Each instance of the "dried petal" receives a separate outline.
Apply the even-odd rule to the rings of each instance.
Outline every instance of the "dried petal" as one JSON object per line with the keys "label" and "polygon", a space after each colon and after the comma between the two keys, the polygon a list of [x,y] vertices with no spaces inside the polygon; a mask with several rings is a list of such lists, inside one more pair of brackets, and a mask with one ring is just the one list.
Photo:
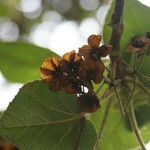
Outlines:
{"label": "dried petal", "polygon": [[88,39],[88,43],[92,48],[96,48],[100,46],[99,45],[101,40],[101,36],[97,35],[92,35],[91,36],[90,35]]}
{"label": "dried petal", "polygon": [[81,57],[83,57],[84,61],[88,61],[90,59],[91,47],[88,45],[84,45],[80,48],[79,49],[78,55]]}
{"label": "dried petal", "polygon": [[100,57],[105,57],[110,54],[112,50],[112,46],[108,44],[104,45],[102,45],[102,46],[98,48],[99,53]]}
{"label": "dried petal", "polygon": [[52,71],[45,68],[42,68],[41,66],[40,71],[40,76],[42,80],[44,80],[48,78],[50,79],[53,78]]}
{"label": "dried petal", "polygon": [[62,60],[61,66],[61,70],[65,73],[66,73],[66,75],[70,76],[75,75],[80,62],[81,58],[79,55],[78,56],[74,50],[70,52],[63,55]]}
{"label": "dried petal", "polygon": [[64,86],[64,90],[68,93],[81,93],[82,91],[81,87],[81,83],[80,80],[76,79],[69,79],[68,82],[69,83]]}
{"label": "dried petal", "polygon": [[87,63],[86,62],[82,62],[78,70],[78,76],[83,80],[87,81],[91,81],[91,80],[95,83],[100,83],[102,80],[105,67],[102,61],[101,60],[99,61]]}
{"label": "dried petal", "polygon": [[66,60],[68,62],[75,62],[80,61],[80,57],[76,54],[75,50],[71,50],[73,51],[66,53],[62,56],[62,60]]}
{"label": "dried petal", "polygon": [[130,44],[127,48],[127,52],[140,52],[144,50],[144,47],[138,47],[140,48],[136,47],[135,47],[131,45]]}
{"label": "dried petal", "polygon": [[46,59],[45,60],[42,65],[40,69],[40,76],[43,81],[48,84],[49,87],[53,90],[57,90],[61,88],[62,87],[61,83],[62,77],[62,73],[60,69],[60,64],[61,64],[60,60],[56,57],[51,58],[53,59],[48,58]]}
{"label": "dried petal", "polygon": [[149,31],[146,35],[141,37],[140,40],[147,45],[150,45],[150,34]]}
{"label": "dried petal", "polygon": [[100,83],[101,82],[103,78],[103,74],[105,69],[105,67],[102,61],[101,60],[99,64],[97,64],[97,69],[95,68],[94,72],[95,70],[95,78],[93,80],[94,83]]}
{"label": "dried petal", "polygon": [[145,43],[141,41],[143,40],[139,39],[136,35],[135,37],[131,38],[131,44],[128,46],[127,51],[130,52],[138,52],[143,51],[145,47]]}
{"label": "dried petal", "polygon": [[86,112],[91,113],[96,111],[100,106],[98,98],[96,95],[97,94],[91,93],[85,93],[81,95],[80,95],[78,99],[79,104],[83,111]]}
{"label": "dried petal", "polygon": [[50,70],[54,70],[56,69],[52,66],[51,62],[51,58],[47,57],[49,58],[46,58],[42,64],[41,68],[44,68]]}

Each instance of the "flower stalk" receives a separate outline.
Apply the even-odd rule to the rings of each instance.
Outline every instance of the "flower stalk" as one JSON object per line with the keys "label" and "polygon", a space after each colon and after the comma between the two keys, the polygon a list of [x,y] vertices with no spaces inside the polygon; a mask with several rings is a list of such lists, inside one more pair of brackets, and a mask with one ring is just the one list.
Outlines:
{"label": "flower stalk", "polygon": [[139,130],[135,115],[133,105],[131,102],[129,109],[128,116],[133,130],[138,141],[140,145],[142,150],[146,150],[146,149],[143,138],[142,137],[140,130]]}

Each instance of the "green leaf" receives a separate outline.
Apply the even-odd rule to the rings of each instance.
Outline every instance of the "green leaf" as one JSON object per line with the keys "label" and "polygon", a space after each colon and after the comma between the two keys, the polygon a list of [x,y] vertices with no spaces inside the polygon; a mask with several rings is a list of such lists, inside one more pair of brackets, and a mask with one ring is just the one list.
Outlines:
{"label": "green leaf", "polygon": [[12,82],[16,82],[25,83],[29,81],[34,80],[39,78],[39,71],[41,64],[47,56],[48,57],[52,57],[57,55],[47,49],[42,48],[28,43],[2,43],[1,41],[0,46],[0,69],[6,79]]}
{"label": "green leaf", "polygon": [[[127,53],[126,50],[127,47],[130,42],[131,38],[132,37],[136,35],[142,35],[149,31],[150,29],[150,21],[147,20],[150,20],[150,8],[140,3],[139,1],[135,0],[128,0],[126,1],[125,2],[124,15],[123,17],[124,29],[121,40],[121,54],[124,59],[128,62],[131,62],[131,57],[130,53]],[[104,38],[104,42],[107,43],[109,42],[111,34],[111,28],[106,25],[110,22],[112,13],[114,8],[114,2],[116,1],[113,1],[112,5],[109,11],[105,21],[103,36]],[[143,64],[145,64],[141,70],[143,73],[147,73],[149,69],[148,68],[149,65],[146,65],[147,63],[150,64],[150,58],[149,61],[145,61],[148,62]],[[149,60],[146,58],[145,58],[145,59]]]}
{"label": "green leaf", "polygon": [[[105,129],[104,127],[104,132],[101,143],[100,142],[99,149],[106,150],[116,150],[114,149],[124,150],[131,149],[139,146],[139,145],[134,134],[131,130],[131,126],[130,128],[125,125],[130,123],[128,122],[127,124],[127,120],[121,116],[119,110],[117,110],[112,107],[110,110],[106,124]],[[95,125],[97,130],[99,130],[100,125],[104,114],[105,106],[107,105],[103,105],[98,111],[92,114],[91,115],[90,119]],[[145,140],[145,142],[148,142],[150,139],[150,131],[149,133],[150,127],[150,122],[145,122],[145,124],[140,126],[140,129]],[[145,114],[144,112],[144,114],[140,114],[140,117],[143,118]],[[148,117],[150,114],[147,114]],[[101,119],[96,119],[99,118]]]}
{"label": "green leaf", "polygon": [[94,144],[97,135],[95,129],[93,125],[90,121],[85,120],[85,125],[82,132],[81,136],[79,140],[81,126],[81,122],[84,118],[84,113],[80,109],[77,103],[77,97],[74,95],[65,93],[62,91],[54,92],[49,90],[46,84],[40,81],[34,81],[34,82],[26,84],[20,91],[8,108],[4,113],[0,121],[0,130],[1,136],[5,138],[17,146],[20,150],[35,150],[40,149],[47,150],[51,149],[62,150],[68,150],[73,149],[76,143],[79,143],[79,150],[90,150]]}

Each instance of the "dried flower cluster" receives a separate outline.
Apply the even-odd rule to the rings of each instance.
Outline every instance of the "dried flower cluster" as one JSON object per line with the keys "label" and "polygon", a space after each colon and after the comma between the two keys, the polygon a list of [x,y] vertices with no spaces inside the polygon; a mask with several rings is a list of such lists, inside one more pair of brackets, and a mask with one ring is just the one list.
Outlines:
{"label": "dried flower cluster", "polygon": [[150,32],[147,32],[144,36],[138,37],[136,36],[131,39],[131,44],[128,46],[127,51],[132,52],[140,52],[144,51],[145,47],[150,45]]}
{"label": "dried flower cluster", "polygon": [[[101,36],[97,35],[90,35],[88,39],[88,45],[83,45],[79,50],[77,54],[74,50],[63,55],[61,59],[57,57],[49,58],[45,59],[40,69],[40,75],[42,80],[47,83],[50,89],[55,90],[59,90],[63,88],[67,93],[73,93],[78,94],[78,101],[84,112],[92,112],[96,111],[99,106],[100,106],[99,101],[96,95],[93,90],[93,87],[92,82],[96,83],[100,83],[102,80],[105,67],[102,61],[101,62],[101,57],[105,57],[110,53],[112,48],[111,45],[105,45],[99,46],[101,40]],[[85,87],[89,91],[87,92],[84,91]]]}

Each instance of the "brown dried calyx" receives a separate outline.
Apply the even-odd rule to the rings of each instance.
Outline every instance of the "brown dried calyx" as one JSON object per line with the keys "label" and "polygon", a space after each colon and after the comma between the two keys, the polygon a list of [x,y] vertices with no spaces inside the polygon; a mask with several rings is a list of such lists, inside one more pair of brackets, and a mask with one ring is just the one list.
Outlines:
{"label": "brown dried calyx", "polygon": [[140,52],[144,51],[145,47],[150,45],[150,32],[147,32],[144,36],[138,37],[136,36],[131,39],[131,42],[128,46],[127,51],[132,52]]}
{"label": "brown dried calyx", "polygon": [[[84,111],[87,112],[92,112],[96,110],[99,106],[99,102],[97,97],[96,94],[94,95],[92,82],[96,83],[100,83],[102,80],[105,67],[102,61],[101,62],[101,57],[105,57],[110,54],[112,47],[111,45],[105,45],[99,46],[101,40],[101,36],[97,35],[90,35],[88,39],[88,45],[83,45],[79,50],[77,54],[74,49],[70,52],[64,54],[60,60],[58,57],[49,58],[45,59],[40,69],[40,73],[41,79],[45,82],[46,82],[50,89],[54,90],[58,90],[63,89],[68,93],[74,93],[79,95],[79,100],[81,104]],[[84,88],[88,88],[88,94],[84,92]],[[87,103],[87,108],[82,106],[86,103]],[[86,96],[88,102],[86,102],[85,98]]]}

